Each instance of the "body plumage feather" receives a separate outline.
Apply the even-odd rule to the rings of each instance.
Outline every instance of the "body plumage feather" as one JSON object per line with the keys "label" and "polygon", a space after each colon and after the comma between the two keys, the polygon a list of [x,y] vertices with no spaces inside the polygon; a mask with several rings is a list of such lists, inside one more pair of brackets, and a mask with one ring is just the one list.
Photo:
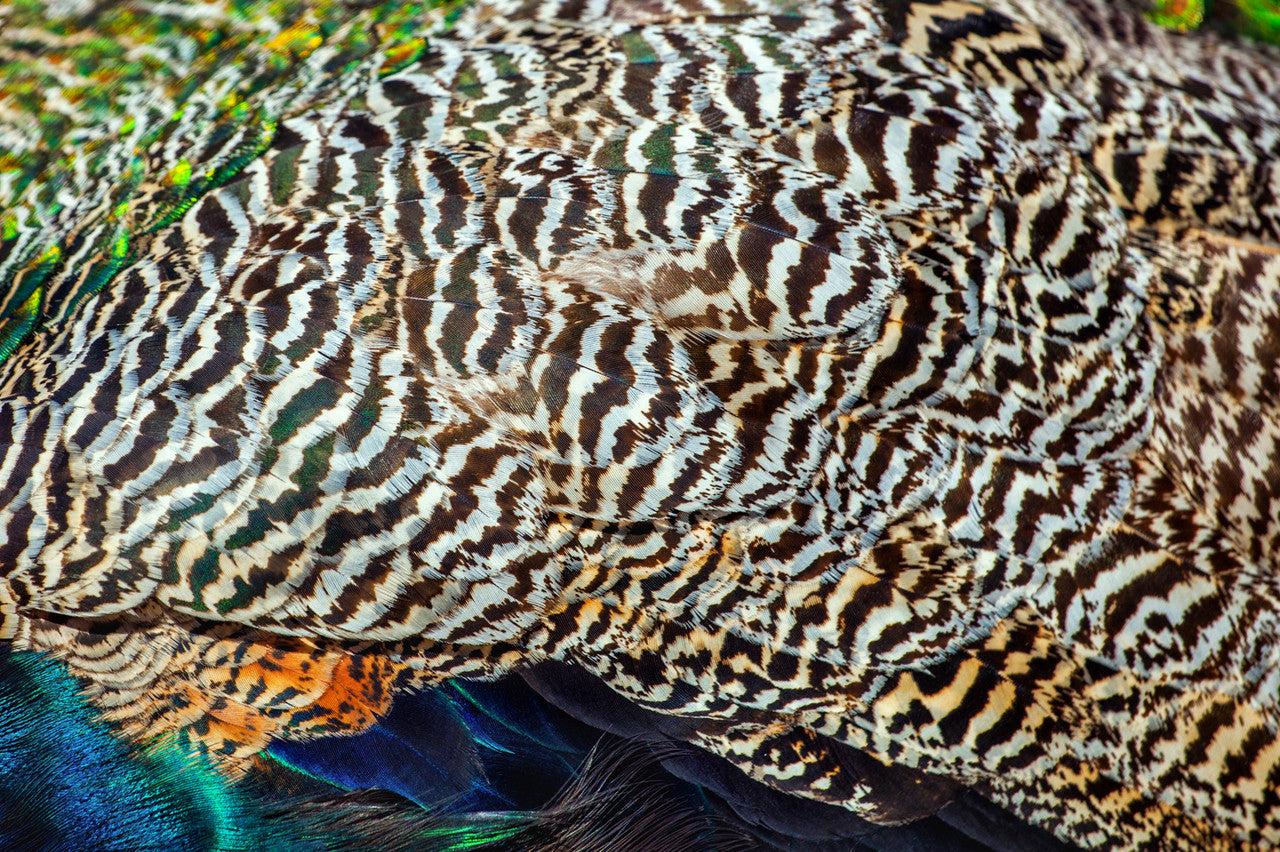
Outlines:
{"label": "body plumage feather", "polygon": [[930,815],[968,789],[1081,847],[1209,850],[1280,845],[1276,552],[1280,536],[1280,94],[1274,49],[1154,29],[1131,4],[869,0],[594,3],[500,1],[416,21],[428,40],[381,53],[368,16],[247,51],[246,71],[196,63],[192,87],[150,93],[122,82],[123,103],[169,98],[184,111],[161,127],[110,126],[84,169],[9,189],[26,207],[0,250],[6,290],[0,389],[0,609],[5,639],[61,657],[111,724],[133,737],[177,732],[235,767],[271,743],[369,728],[402,692],[452,678],[493,678],[559,664],[629,702],[650,727],[766,787],[888,824]]}

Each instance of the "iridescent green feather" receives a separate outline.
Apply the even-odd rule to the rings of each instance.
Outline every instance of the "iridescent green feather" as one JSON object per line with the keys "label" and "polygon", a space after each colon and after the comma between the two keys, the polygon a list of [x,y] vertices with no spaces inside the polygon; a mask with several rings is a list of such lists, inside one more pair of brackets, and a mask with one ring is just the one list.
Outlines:
{"label": "iridescent green feather", "polygon": [[149,748],[134,747],[115,737],[78,695],[77,684],[53,661],[31,653],[0,653],[0,847],[27,850],[130,849],[140,852],[228,852],[253,849],[266,833],[250,813],[250,807],[199,754],[183,750],[177,742],[158,743]]}
{"label": "iridescent green feather", "polygon": [[[461,2],[454,0],[383,4],[355,11],[347,2],[266,1],[203,4],[197,15],[178,8],[107,7],[82,16],[57,17],[42,3],[22,2],[0,8],[0,27],[23,31],[25,38],[0,44],[0,130],[7,142],[0,156],[0,361],[43,326],[56,325],[109,283],[151,237],[179,219],[201,196],[229,182],[270,145],[279,118],[320,101],[362,62],[386,74],[415,60],[426,47],[422,32],[448,25]],[[76,269],[60,269],[59,257],[89,258]]]}
{"label": "iridescent green feather", "polygon": [[[578,852],[692,852],[746,852],[745,837],[691,809],[654,775],[653,757],[641,748],[624,746],[588,757],[578,777],[540,810],[508,810],[445,814],[388,794],[345,792],[272,754],[273,771],[258,772],[239,782],[228,781],[201,753],[176,738],[142,747],[120,736],[79,696],[79,685],[60,663],[40,654],[0,650],[0,848],[41,852],[246,852],[267,848],[300,852],[480,852],[542,852],[570,848]],[[428,717],[419,720],[428,729],[438,720]]]}
{"label": "iridescent green feather", "polygon": [[1195,30],[1207,21],[1223,31],[1274,44],[1280,44],[1280,3],[1275,0],[1153,0],[1147,17],[1158,25],[1180,31]]}

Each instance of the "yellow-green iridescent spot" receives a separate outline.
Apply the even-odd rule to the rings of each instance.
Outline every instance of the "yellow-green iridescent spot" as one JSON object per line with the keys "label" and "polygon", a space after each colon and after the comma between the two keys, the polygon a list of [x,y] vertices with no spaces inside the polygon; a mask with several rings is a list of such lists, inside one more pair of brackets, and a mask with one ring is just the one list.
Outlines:
{"label": "yellow-green iridescent spot", "polygon": [[1148,19],[1161,26],[1178,31],[1188,31],[1198,29],[1207,22],[1219,30],[1273,44],[1280,44],[1280,0],[1152,0],[1147,15]]}

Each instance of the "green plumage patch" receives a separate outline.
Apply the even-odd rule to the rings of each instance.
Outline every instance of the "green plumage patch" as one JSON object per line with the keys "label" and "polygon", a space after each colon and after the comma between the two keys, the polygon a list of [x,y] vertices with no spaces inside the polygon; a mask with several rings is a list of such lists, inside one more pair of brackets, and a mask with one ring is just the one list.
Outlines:
{"label": "green plumage patch", "polygon": [[1160,26],[1181,31],[1194,30],[1207,23],[1222,31],[1273,44],[1280,44],[1280,0],[1153,0],[1148,18]]}
{"label": "green plumage patch", "polygon": [[[246,2],[227,0],[187,12],[182,4],[108,6],[80,15],[61,15],[43,3],[24,1],[0,11],[0,24],[24,36],[0,42],[0,126],[31,143],[0,152],[0,362],[40,328],[62,322],[115,277],[206,194],[229,183],[270,146],[280,119],[321,99],[326,86],[343,86],[343,75],[368,62],[384,75],[413,64],[428,48],[424,31],[450,25],[454,12],[465,0],[380,4],[358,9],[343,0]],[[76,268],[62,269],[58,260],[75,256]]]}
{"label": "green plumage patch", "polygon": [[207,761],[172,741],[141,749],[116,738],[78,695],[78,686],[60,665],[38,654],[0,652],[0,846],[7,849],[50,850],[128,849],[143,852],[206,852],[255,849],[261,838],[244,804]]}

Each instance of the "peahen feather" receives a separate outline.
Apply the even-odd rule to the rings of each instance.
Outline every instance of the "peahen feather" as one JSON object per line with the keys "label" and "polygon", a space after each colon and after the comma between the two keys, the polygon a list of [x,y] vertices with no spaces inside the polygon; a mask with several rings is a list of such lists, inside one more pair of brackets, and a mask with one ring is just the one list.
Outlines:
{"label": "peahen feather", "polygon": [[543,852],[1274,849],[1280,846],[1280,57],[1273,2],[1145,3],[1134,0],[490,0],[389,4],[333,0],[176,4],[24,0],[0,6],[0,532],[0,845],[21,849],[537,850]]}

